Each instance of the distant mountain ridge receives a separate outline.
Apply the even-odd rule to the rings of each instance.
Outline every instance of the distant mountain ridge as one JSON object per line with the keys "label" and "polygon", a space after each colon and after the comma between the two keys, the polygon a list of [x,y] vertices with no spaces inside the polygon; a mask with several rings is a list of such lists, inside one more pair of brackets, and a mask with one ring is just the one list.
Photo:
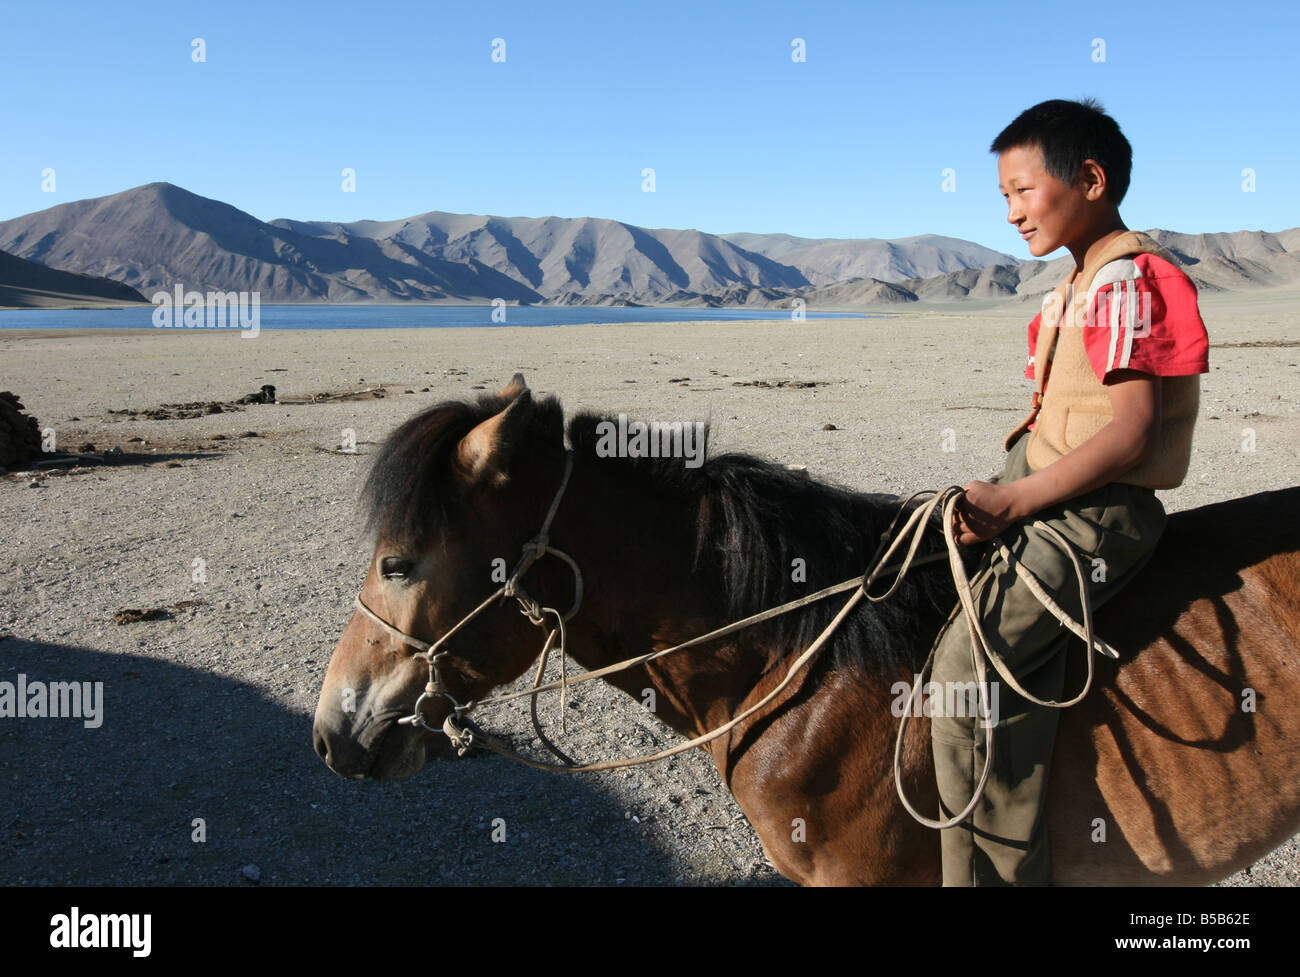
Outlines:
{"label": "distant mountain ridge", "polygon": [[[1073,258],[1067,255],[1050,261],[1036,260],[966,269],[933,276],[886,282],[872,277],[857,278],[802,292],[799,296],[811,309],[846,309],[883,304],[957,302],[970,299],[983,300],[1037,299],[1053,289],[1073,268]],[[1145,232],[1169,252],[1202,294],[1300,286],[1300,227],[1279,232],[1245,231],[1192,235],[1151,228]],[[777,302],[782,308],[791,305],[792,298]]]}
{"label": "distant mountain ridge", "polygon": [[436,254],[455,263],[479,263],[529,290],[528,301],[568,302],[594,298],[614,302],[676,301],[699,295],[715,294],[736,286],[793,289],[812,284],[796,269],[743,249],[713,235],[691,230],[652,230],[607,219],[589,218],[511,218],[431,212],[399,221],[339,223],[275,220],[270,225],[319,240],[362,241],[398,248],[411,255]]}
{"label": "distant mountain ridge", "polygon": [[149,301],[135,289],[116,281],[62,271],[0,251],[0,308],[43,308],[81,306],[90,307],[107,307],[143,303]]}
{"label": "distant mountain ridge", "polygon": [[[743,232],[717,235],[686,229],[650,229],[603,218],[507,217],[429,212],[400,220],[339,222],[280,219],[264,222],[232,206],[163,182],[107,196],[64,204],[0,223],[0,249],[57,270],[114,279],[147,295],[182,284],[189,290],[260,291],[262,302],[482,302],[631,305],[784,306],[801,297],[812,308],[920,301],[1013,298],[1045,293],[1059,281],[1070,258],[1026,262],[971,242],[931,234],[901,239],[813,239]],[[1148,232],[1173,251],[1199,286],[1210,291],[1300,283],[1300,227],[1285,231],[1190,235],[1158,230]]]}
{"label": "distant mountain ridge", "polygon": [[797,268],[816,286],[865,277],[890,282],[929,277],[999,264],[1014,264],[1018,259],[971,242],[937,235],[923,235],[893,240],[875,239],[806,239],[783,234],[734,233],[722,235],[724,239]]}
{"label": "distant mountain ridge", "polygon": [[50,267],[118,279],[148,294],[181,282],[191,289],[260,290],[263,302],[442,301],[502,300],[523,303],[764,305],[832,280],[846,270],[898,278],[1014,258],[967,242],[929,236],[900,242],[810,240],[777,235],[713,235],[695,230],[649,229],[601,218],[510,218],[434,211],[395,221],[328,222],[280,219],[264,222],[231,206],[162,182],[108,196],[69,203],[0,223],[0,248]]}
{"label": "distant mountain ridge", "polygon": [[364,240],[353,242],[310,237],[269,225],[227,204],[204,198],[169,184],[157,183],[109,196],[79,201],[0,223],[0,248],[55,268],[103,276],[124,282],[148,294],[182,282],[188,289],[260,290],[263,302],[289,302],[436,299],[454,295],[498,295],[508,300],[530,300],[531,293],[485,268],[422,255],[419,261],[399,249]]}

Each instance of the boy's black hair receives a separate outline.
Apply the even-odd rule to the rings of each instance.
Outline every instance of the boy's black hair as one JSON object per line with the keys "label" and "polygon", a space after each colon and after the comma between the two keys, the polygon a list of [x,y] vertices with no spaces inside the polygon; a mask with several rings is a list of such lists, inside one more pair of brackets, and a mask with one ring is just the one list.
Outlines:
{"label": "boy's black hair", "polygon": [[1085,160],[1094,159],[1106,173],[1108,195],[1115,207],[1121,203],[1129,187],[1132,163],[1132,147],[1113,118],[1106,114],[1097,99],[1085,98],[1081,102],[1057,99],[1042,102],[1024,111],[996,137],[989,150],[998,154],[1013,148],[1038,145],[1042,151],[1046,170],[1067,185],[1073,182]]}

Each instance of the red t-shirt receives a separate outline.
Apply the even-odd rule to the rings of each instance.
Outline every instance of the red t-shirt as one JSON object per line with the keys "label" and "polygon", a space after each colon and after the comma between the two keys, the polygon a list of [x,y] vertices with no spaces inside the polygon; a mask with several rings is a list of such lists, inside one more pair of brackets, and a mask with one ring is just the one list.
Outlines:
{"label": "red t-shirt", "polygon": [[[1111,372],[1125,368],[1159,376],[1182,376],[1208,372],[1208,334],[1198,311],[1196,286],[1180,269],[1154,254],[1144,253],[1129,258],[1136,270],[1131,276],[1098,287],[1083,325],[1085,349],[1098,379],[1104,383]],[[1041,313],[1030,323],[1028,337],[1029,358],[1024,377],[1035,380],[1034,363]]]}

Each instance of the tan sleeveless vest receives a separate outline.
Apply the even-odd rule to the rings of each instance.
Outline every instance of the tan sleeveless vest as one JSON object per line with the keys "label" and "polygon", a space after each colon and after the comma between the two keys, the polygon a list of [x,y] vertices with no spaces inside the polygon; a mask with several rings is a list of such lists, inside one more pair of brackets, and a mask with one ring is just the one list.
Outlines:
{"label": "tan sleeveless vest", "polygon": [[[1032,422],[1025,460],[1033,471],[1045,468],[1092,437],[1114,417],[1106,387],[1099,381],[1086,353],[1083,329],[1099,327],[1085,319],[1097,288],[1131,275],[1133,268],[1125,260],[1137,254],[1152,253],[1172,262],[1172,257],[1147,235],[1134,230],[1117,236],[1081,271],[1076,269],[1044,302],[1034,357],[1036,385],[1033,411],[1006,439],[1007,450]],[[1160,489],[1174,488],[1183,482],[1189,465],[1193,430],[1199,407],[1199,375],[1161,378],[1162,424],[1155,446],[1146,460],[1114,481]]]}

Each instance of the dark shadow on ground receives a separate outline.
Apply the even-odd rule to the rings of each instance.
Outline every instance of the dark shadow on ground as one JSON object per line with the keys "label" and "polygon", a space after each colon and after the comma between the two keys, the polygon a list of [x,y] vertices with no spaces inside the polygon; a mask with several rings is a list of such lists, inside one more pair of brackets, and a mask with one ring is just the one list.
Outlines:
{"label": "dark shadow on ground", "polygon": [[[91,729],[75,718],[0,718],[0,884],[97,885],[101,884],[242,885],[241,867],[257,864],[263,884],[619,884],[635,885],[674,883],[674,863],[591,783],[484,759],[434,762],[413,779],[399,782],[349,782],[330,772],[312,751],[311,717],[273,702],[258,688],[196,669],[139,656],[10,638],[0,641],[0,681],[103,681],[103,726]],[[494,818],[505,819],[506,842],[491,841]],[[196,817],[205,822],[206,842],[192,840]]]}

